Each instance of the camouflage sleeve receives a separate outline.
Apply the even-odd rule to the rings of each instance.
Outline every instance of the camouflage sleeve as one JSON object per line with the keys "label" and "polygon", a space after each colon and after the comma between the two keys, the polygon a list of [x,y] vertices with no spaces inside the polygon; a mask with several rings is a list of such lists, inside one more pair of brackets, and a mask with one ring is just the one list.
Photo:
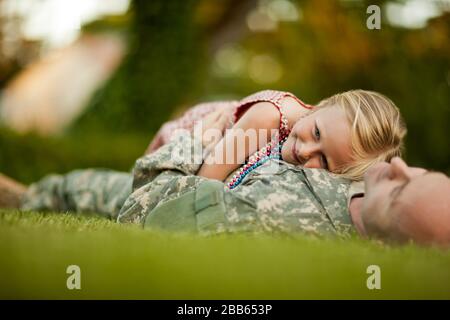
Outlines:
{"label": "camouflage sleeve", "polygon": [[29,188],[22,201],[21,210],[69,212],[81,213],[79,212],[96,213],[109,218],[115,219],[129,194],[131,193],[131,188],[132,178],[131,174],[104,169],[88,169],[84,170],[76,170],[64,175],[52,174],[33,184]]}
{"label": "camouflage sleeve", "polygon": [[157,206],[195,188],[204,178],[195,176],[203,161],[203,151],[201,142],[188,132],[175,135],[169,143],[161,147],[155,152],[144,156],[137,160],[133,172],[133,192],[127,199],[119,214],[117,221],[121,223],[133,223],[142,224],[149,213]]}
{"label": "camouflage sleeve", "polygon": [[185,175],[194,175],[199,169],[203,161],[203,149],[201,141],[197,139],[189,131],[181,131],[172,138],[171,142],[161,147],[154,153],[143,156],[136,161],[133,171],[133,191],[153,181],[158,175],[167,170],[176,171]]}
{"label": "camouflage sleeve", "polygon": [[[182,135],[156,151],[137,160],[134,170],[133,192],[127,199],[119,214],[117,221],[121,223],[132,223],[144,225],[150,228],[158,228],[173,231],[192,231],[196,232],[208,230],[216,232],[217,228],[223,228],[227,223],[225,214],[227,203],[240,203],[241,197],[234,202],[232,194],[224,193],[224,186],[223,182],[194,175],[198,170],[202,162],[201,143],[190,135]],[[255,213],[256,207],[247,208]]]}
{"label": "camouflage sleeve", "polygon": [[187,232],[207,234],[215,234],[224,232],[251,231],[260,231],[260,222],[257,218],[257,207],[240,195],[225,191],[223,182],[198,176],[186,175],[180,172],[168,170],[160,174],[151,182],[135,190],[127,199],[118,217],[118,222],[140,224],[146,228],[157,229],[175,232]]}

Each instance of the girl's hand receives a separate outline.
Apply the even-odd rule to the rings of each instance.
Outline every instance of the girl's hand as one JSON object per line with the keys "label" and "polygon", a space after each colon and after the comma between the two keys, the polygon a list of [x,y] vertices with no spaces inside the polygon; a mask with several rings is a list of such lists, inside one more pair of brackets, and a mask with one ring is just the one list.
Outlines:
{"label": "girl's hand", "polygon": [[225,130],[230,122],[232,114],[232,109],[221,108],[211,113],[206,116],[195,125],[194,130],[195,135],[200,135],[203,147],[209,150],[213,149],[218,142],[222,139]]}

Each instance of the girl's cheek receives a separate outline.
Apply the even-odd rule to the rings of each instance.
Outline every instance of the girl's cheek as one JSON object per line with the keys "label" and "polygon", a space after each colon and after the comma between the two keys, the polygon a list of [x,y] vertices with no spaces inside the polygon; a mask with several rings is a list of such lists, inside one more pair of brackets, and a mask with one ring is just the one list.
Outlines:
{"label": "girl's cheek", "polygon": [[321,168],[320,162],[315,158],[313,158],[309,160],[305,163],[304,168],[308,168],[312,169],[317,168]]}
{"label": "girl's cheek", "polygon": [[302,123],[299,123],[299,126],[295,128],[295,138],[300,138],[301,143],[302,142],[306,141],[311,134],[311,130],[313,130],[312,128],[307,121],[303,121]]}

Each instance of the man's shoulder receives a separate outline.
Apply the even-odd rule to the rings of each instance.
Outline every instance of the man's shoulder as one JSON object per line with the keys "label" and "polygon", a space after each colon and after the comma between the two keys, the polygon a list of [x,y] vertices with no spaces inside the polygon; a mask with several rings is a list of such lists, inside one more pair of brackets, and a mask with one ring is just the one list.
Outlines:
{"label": "man's shoulder", "polygon": [[348,196],[349,190],[353,182],[340,176],[329,172],[323,169],[312,169],[304,168],[302,170],[305,176],[306,182],[315,194],[324,201],[327,202],[331,201],[334,202],[343,202],[340,200],[346,200]]}
{"label": "man's shoulder", "polygon": [[339,202],[345,203],[348,196],[351,181],[338,176],[325,170],[317,169],[308,169],[293,165],[280,160],[271,160],[254,170],[243,182],[243,186],[252,186],[252,188],[247,188],[246,193],[253,197],[264,197],[268,194],[276,194],[280,195],[284,194],[295,195],[299,198],[314,198],[319,201],[324,202],[336,202],[336,200],[340,200]]}
{"label": "man's shoulder", "polygon": [[237,199],[241,201],[229,203],[230,221],[243,221],[249,213],[246,206],[253,207],[257,217],[248,217],[268,224],[270,229],[283,230],[289,232],[310,232],[320,234],[347,234],[352,229],[352,225],[347,206],[347,198],[350,182],[323,170],[316,170],[306,169],[288,164],[283,161],[272,160],[254,170],[244,181],[242,185],[230,192],[234,195],[233,199]]}
{"label": "man's shoulder", "polygon": [[292,165],[283,161],[269,161],[271,162],[257,169],[250,179],[249,184],[255,183],[257,181],[262,181],[261,185],[265,185],[267,188],[262,188],[254,189],[254,193],[259,193],[258,197],[264,197],[268,194],[275,193],[279,195],[285,194],[294,195],[299,199],[313,199],[330,210],[344,212],[348,211],[347,202],[352,183],[350,180],[346,179],[322,169],[310,169]]}
{"label": "man's shoulder", "polygon": [[300,166],[293,165],[282,160],[271,160],[254,170],[254,176],[263,176],[265,175],[270,176],[271,179],[283,181],[289,184],[291,180],[295,180],[325,189],[341,188],[344,187],[348,188],[352,183],[351,181],[340,176],[323,169],[314,169],[304,168]]}
{"label": "man's shoulder", "polygon": [[340,185],[347,186],[347,187],[351,185],[352,181],[336,174],[330,172],[324,169],[317,169],[303,168],[302,170],[310,183],[319,186],[323,188],[332,188]]}

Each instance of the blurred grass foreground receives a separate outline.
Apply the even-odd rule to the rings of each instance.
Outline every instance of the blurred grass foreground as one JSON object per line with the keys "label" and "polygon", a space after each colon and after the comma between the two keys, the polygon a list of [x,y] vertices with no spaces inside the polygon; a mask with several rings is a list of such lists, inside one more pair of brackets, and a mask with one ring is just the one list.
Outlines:
{"label": "blurred grass foreground", "polygon": [[[242,235],[202,238],[193,236],[151,232],[132,226],[119,225],[105,219],[63,214],[46,214],[0,211],[0,251],[2,255],[0,266],[1,299],[229,299],[450,299],[450,253],[434,249],[425,249],[412,246],[396,247],[384,247],[377,244],[359,240],[314,239],[300,236],[292,237],[246,236]],[[375,264],[381,268],[381,290],[369,290],[366,284],[368,278],[367,267]],[[77,265],[80,269],[80,290],[69,290],[66,285],[69,275],[66,271],[69,265]]]}
{"label": "blurred grass foreground", "polygon": [[[169,1],[161,0],[86,0],[74,1],[50,0],[0,0],[0,172],[28,184],[51,172],[63,173],[77,168],[100,167],[128,171],[143,152],[160,125],[196,103],[212,100],[240,98],[263,89],[290,91],[306,102],[313,104],[335,93],[357,88],[378,91],[390,97],[401,110],[408,125],[405,158],[409,164],[450,173],[450,0],[376,0],[226,0],[220,1],[198,0]],[[356,239],[345,241],[312,239],[304,237],[283,238],[241,236],[209,238],[155,233],[91,217],[0,211],[0,298],[244,298],[248,299],[351,298],[450,298],[450,252],[409,246],[393,248]],[[82,290],[66,290],[66,267],[72,264],[78,264],[82,271]],[[366,267],[372,264],[380,265],[382,272],[382,290],[368,290]],[[370,30],[366,27],[367,7],[375,3],[381,7],[381,30]]]}

